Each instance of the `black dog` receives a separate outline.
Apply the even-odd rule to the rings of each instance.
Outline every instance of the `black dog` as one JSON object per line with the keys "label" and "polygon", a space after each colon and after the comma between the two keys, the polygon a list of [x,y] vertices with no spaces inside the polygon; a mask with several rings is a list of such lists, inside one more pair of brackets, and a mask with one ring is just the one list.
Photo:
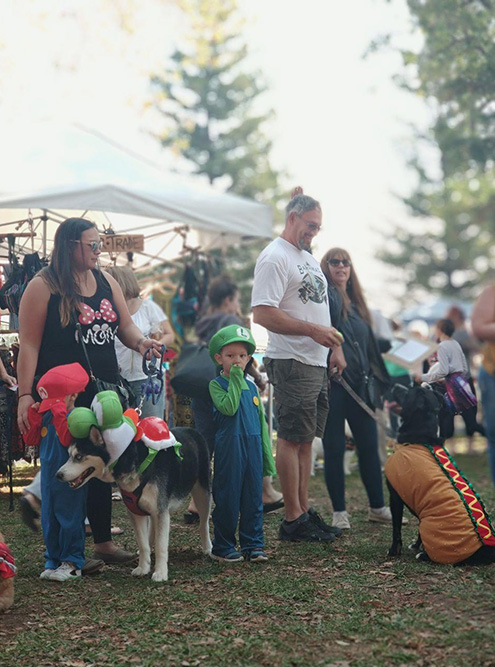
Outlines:
{"label": "black dog", "polygon": [[492,523],[480,499],[458,469],[443,445],[443,440],[438,437],[438,415],[443,403],[443,396],[426,385],[407,389],[397,385],[393,392],[394,399],[401,407],[402,422],[399,430],[398,443],[403,445],[386,461],[385,472],[390,495],[390,504],[393,522],[393,539],[388,555],[394,557],[401,555],[402,541],[401,536],[404,503],[420,521],[418,540],[409,547],[418,553],[416,557],[420,560],[431,560],[442,563],[463,564],[475,564],[495,562],[495,538]]}

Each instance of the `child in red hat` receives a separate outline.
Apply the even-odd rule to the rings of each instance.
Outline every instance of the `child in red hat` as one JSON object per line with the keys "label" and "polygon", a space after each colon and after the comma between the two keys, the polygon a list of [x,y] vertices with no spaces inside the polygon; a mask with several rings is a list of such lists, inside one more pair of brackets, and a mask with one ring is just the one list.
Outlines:
{"label": "child in red hat", "polygon": [[68,459],[68,447],[72,441],[67,422],[67,415],[73,408],[78,394],[84,390],[89,380],[88,374],[78,362],[55,367],[45,373],[40,379],[37,385],[37,391],[42,401],[30,406],[29,419],[31,429],[24,435],[25,443],[31,445],[40,444],[42,506],[41,511],[41,524],[46,547],[45,558],[45,568],[39,577],[53,581],[66,581],[80,577],[85,558],[85,542],[86,486],[74,490],[56,478],[56,472]]}

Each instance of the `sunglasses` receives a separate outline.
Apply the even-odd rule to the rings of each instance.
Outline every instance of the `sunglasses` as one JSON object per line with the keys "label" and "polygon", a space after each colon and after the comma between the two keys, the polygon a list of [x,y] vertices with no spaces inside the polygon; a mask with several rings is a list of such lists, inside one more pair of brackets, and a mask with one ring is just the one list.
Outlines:
{"label": "sunglasses", "polygon": [[71,242],[77,243],[81,243],[79,244],[90,246],[92,253],[101,252],[103,248],[103,243],[102,241],[96,242],[97,241],[87,242],[83,242],[79,240],[74,240]]}
{"label": "sunglasses", "polygon": [[336,267],[337,267],[341,265],[346,268],[350,267],[351,265],[351,261],[346,259],[340,260],[342,259],[331,259],[327,262],[329,266]]}
{"label": "sunglasses", "polygon": [[316,233],[320,232],[322,228],[319,224],[305,220],[301,215],[296,215],[297,217],[304,222],[308,229],[311,233]]}

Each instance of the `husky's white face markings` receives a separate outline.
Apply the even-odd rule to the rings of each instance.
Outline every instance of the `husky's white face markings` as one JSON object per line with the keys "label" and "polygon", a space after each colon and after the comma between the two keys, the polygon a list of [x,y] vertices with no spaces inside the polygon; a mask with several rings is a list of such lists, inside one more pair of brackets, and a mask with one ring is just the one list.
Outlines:
{"label": "husky's white face markings", "polygon": [[104,478],[106,470],[102,457],[96,456],[83,455],[78,450],[77,445],[74,444],[69,447],[69,459],[57,472],[57,478],[64,482],[68,482],[72,489],[78,488],[84,484],[93,477]]}

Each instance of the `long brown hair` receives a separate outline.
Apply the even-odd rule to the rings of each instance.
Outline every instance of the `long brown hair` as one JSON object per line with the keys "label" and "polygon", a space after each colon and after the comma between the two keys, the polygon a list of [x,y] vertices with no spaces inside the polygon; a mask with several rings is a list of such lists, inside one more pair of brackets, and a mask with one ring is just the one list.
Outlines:
{"label": "long brown hair", "polygon": [[60,303],[59,310],[62,327],[67,327],[75,311],[79,309],[81,302],[77,284],[74,278],[72,260],[75,245],[74,241],[79,241],[83,232],[96,227],[95,223],[82,218],[69,218],[60,224],[55,235],[50,264],[39,273],[49,287],[51,293],[60,296]]}
{"label": "long brown hair", "polygon": [[[335,247],[327,251],[324,255],[321,261],[321,268],[328,281],[329,286],[336,288],[342,296],[343,303],[342,308],[342,318],[346,319],[351,308],[351,304],[355,306],[360,316],[371,326],[371,316],[365,300],[363,292],[349,254],[345,249]],[[350,271],[350,276],[345,289],[342,288],[335,284],[331,276],[328,263],[330,259],[334,259],[347,260],[351,262]]]}

